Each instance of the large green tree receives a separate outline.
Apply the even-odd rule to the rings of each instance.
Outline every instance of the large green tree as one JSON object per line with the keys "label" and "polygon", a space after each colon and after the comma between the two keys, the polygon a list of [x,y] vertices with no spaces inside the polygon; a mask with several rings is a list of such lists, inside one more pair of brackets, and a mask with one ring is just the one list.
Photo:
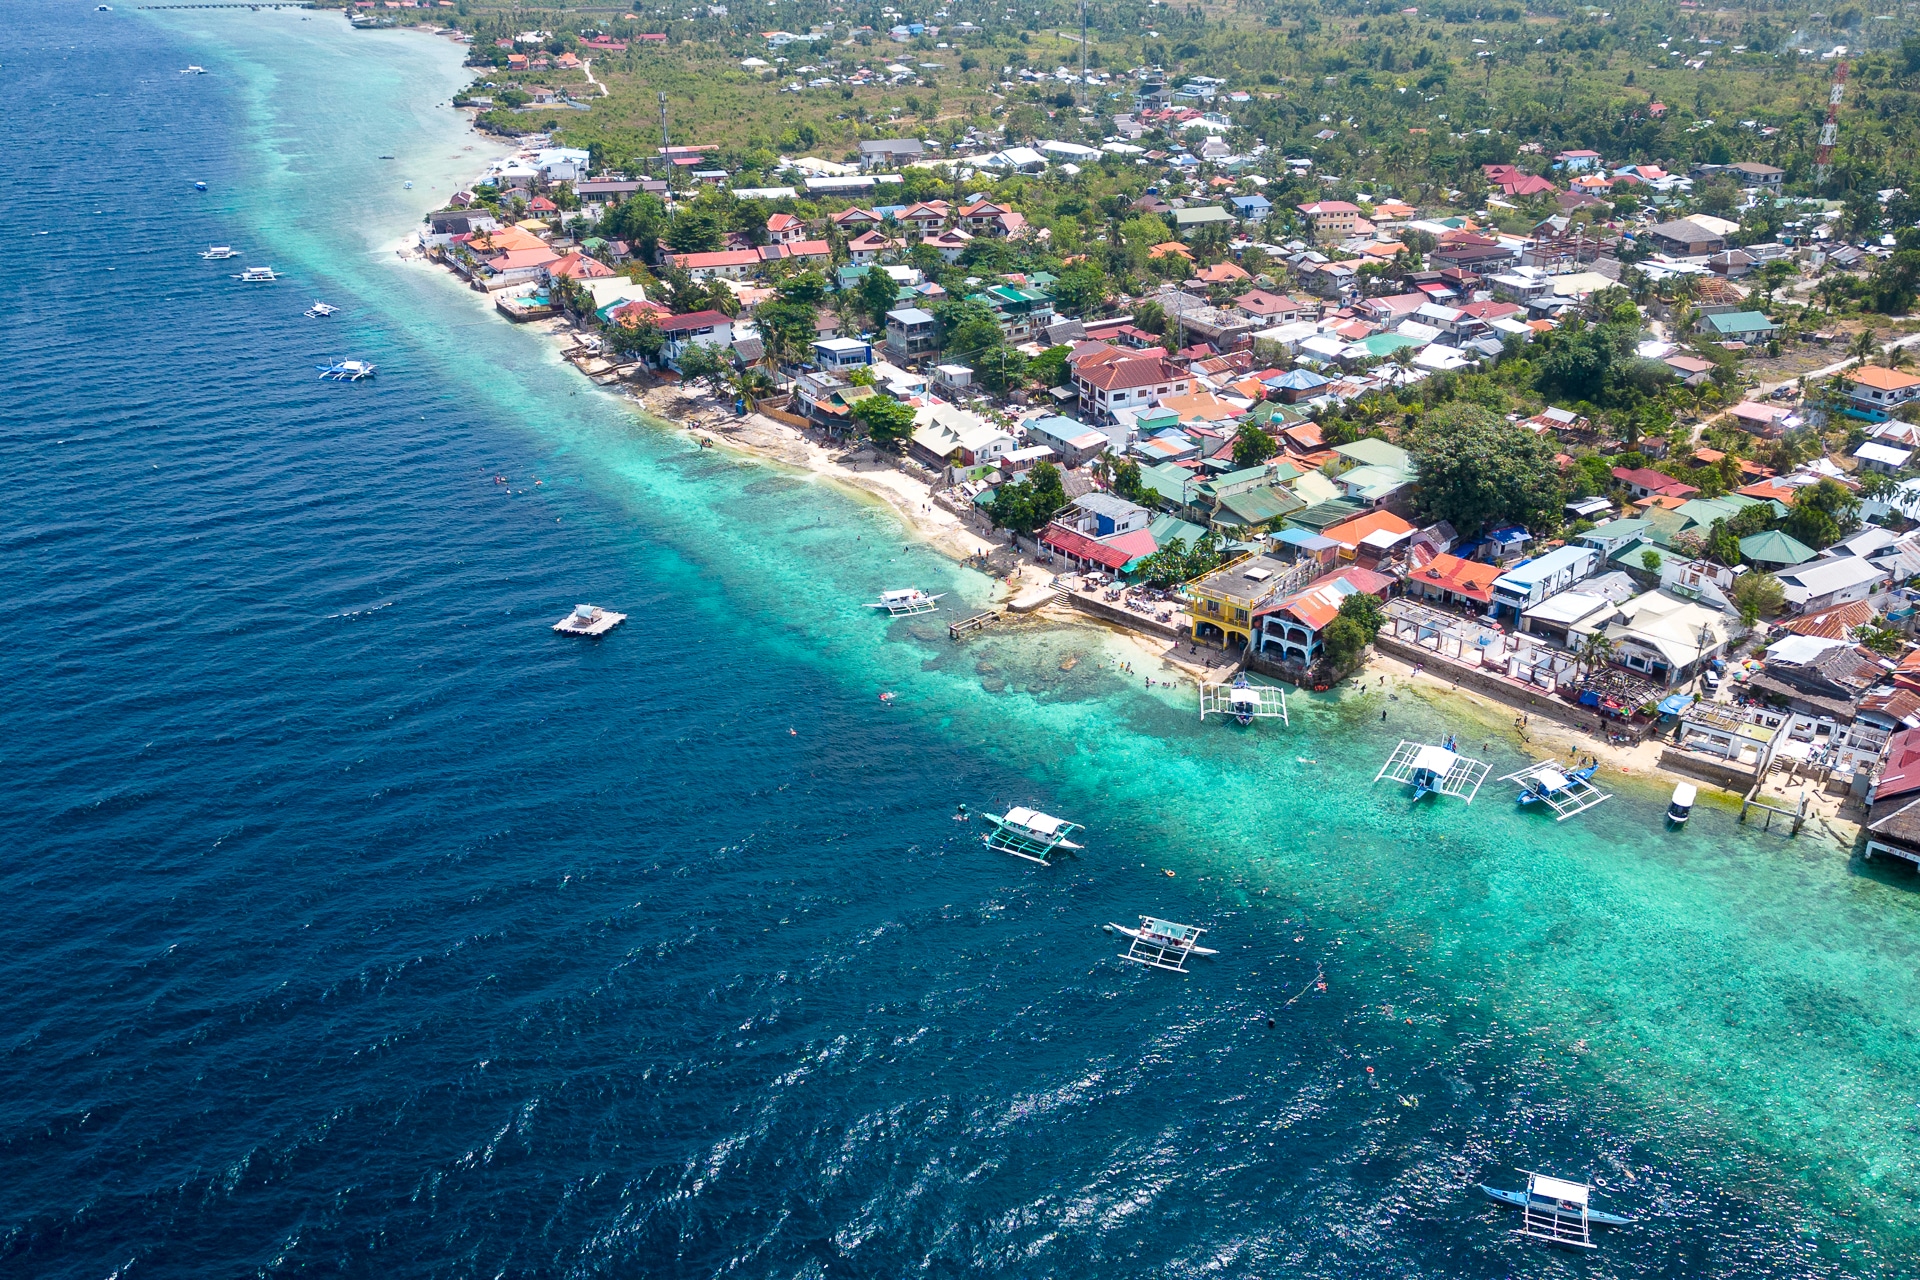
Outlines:
{"label": "large green tree", "polygon": [[1274,438],[1252,421],[1241,424],[1233,442],[1232,459],[1236,467],[1249,468],[1265,462],[1277,452],[1278,446]]}
{"label": "large green tree", "polygon": [[851,416],[864,427],[875,443],[892,448],[912,436],[915,414],[913,407],[881,395],[877,394],[859,399],[851,408]]}
{"label": "large green tree", "polygon": [[995,491],[986,512],[995,525],[1022,534],[1031,534],[1044,527],[1067,502],[1059,470],[1050,463],[1040,462],[1033,467],[1027,477],[1002,484]]}
{"label": "large green tree", "polygon": [[1850,490],[1831,478],[1824,478],[1813,485],[1802,489],[1781,526],[1786,533],[1816,550],[1826,548],[1853,530],[1857,524],[1860,501]]}
{"label": "large green tree", "polygon": [[1409,443],[1419,471],[1419,508],[1429,518],[1449,521],[1461,535],[1470,537],[1493,525],[1511,522],[1542,532],[1557,525],[1564,496],[1553,443],[1477,405],[1453,402],[1429,413]]}

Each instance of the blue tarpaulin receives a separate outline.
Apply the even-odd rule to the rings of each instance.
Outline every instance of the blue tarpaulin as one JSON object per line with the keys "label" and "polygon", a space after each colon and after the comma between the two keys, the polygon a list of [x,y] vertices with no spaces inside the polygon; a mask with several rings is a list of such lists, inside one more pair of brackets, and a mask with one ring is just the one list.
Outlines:
{"label": "blue tarpaulin", "polygon": [[1693,694],[1676,693],[1668,696],[1659,703],[1657,709],[1662,715],[1679,715],[1689,708],[1697,699]]}

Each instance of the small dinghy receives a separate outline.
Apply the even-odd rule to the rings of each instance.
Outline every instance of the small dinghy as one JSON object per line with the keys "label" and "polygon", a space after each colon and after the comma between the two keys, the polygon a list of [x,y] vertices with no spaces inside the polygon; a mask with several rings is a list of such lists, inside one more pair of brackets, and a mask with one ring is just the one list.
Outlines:
{"label": "small dinghy", "polygon": [[1684,826],[1690,815],[1690,811],[1697,798],[1697,789],[1693,783],[1679,782],[1675,788],[1666,815],[1667,821],[1676,826]]}

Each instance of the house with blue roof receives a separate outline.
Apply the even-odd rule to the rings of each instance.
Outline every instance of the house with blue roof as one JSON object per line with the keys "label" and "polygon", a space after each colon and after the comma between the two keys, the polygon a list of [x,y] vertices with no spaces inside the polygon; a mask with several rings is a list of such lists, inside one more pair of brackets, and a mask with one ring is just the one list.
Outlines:
{"label": "house with blue roof", "polygon": [[1228,204],[1235,216],[1244,221],[1253,222],[1260,222],[1265,220],[1272,208],[1271,202],[1263,195],[1256,193],[1249,195],[1238,195],[1229,197]]}

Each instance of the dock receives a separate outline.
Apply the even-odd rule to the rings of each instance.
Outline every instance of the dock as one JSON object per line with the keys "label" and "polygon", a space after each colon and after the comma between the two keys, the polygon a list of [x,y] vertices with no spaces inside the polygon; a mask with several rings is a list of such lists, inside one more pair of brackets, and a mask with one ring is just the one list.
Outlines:
{"label": "dock", "polygon": [[957,641],[967,634],[983,630],[1000,619],[998,611],[989,610],[949,624],[950,639]]}
{"label": "dock", "polygon": [[577,605],[574,611],[552,626],[554,631],[563,634],[585,636],[602,636],[625,621],[628,615],[605,610],[589,604]]}

